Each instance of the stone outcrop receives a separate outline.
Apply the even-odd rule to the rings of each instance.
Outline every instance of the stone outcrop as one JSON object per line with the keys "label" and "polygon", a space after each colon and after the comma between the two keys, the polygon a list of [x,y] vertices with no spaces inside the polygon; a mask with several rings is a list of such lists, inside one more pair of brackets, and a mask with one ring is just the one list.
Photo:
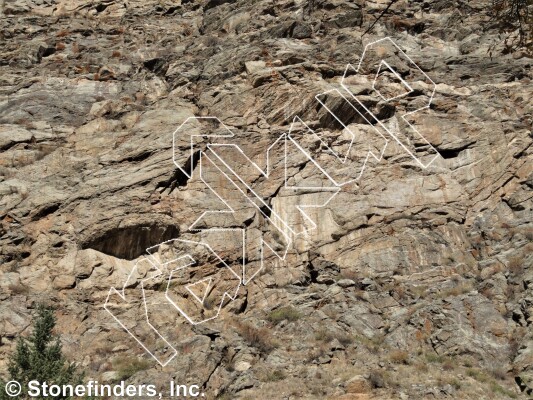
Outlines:
{"label": "stone outcrop", "polygon": [[[160,1],[4,0],[0,2],[0,232],[0,366],[3,371],[18,336],[29,334],[32,308],[41,300],[56,305],[65,354],[87,371],[87,376],[109,381],[121,376],[120,365],[145,357],[154,364],[127,377],[132,382],[153,382],[163,388],[170,379],[201,386],[209,398],[409,399],[444,398],[499,398],[533,392],[533,132],[533,61],[521,50],[506,53],[488,13],[489,1],[398,1],[367,35],[362,35],[390,1]],[[173,133],[184,121],[193,116],[216,116],[236,134],[232,141],[255,161],[300,118],[293,131],[339,180],[362,171],[361,178],[346,185],[326,205],[309,213],[318,228],[296,238],[285,258],[260,271],[248,285],[240,287],[235,300],[223,306],[218,318],[197,326],[162,305],[153,320],[181,355],[160,368],[103,308],[110,287],[121,287],[146,249],[172,239],[193,237],[189,227],[207,210],[221,210],[220,201],[197,176],[190,179],[172,162],[177,153],[181,167],[199,171],[185,140],[173,149]],[[388,136],[386,148],[363,108],[355,109],[344,101],[341,81],[347,64],[357,65],[367,43],[389,36],[436,84],[430,109],[412,122],[439,156],[425,169],[399,143]],[[429,83],[414,77],[407,62],[391,66],[420,86],[409,96],[391,103],[372,97],[372,82],[350,71],[346,85],[388,128],[403,134],[420,160],[430,160],[430,148],[418,138],[410,137],[401,114],[425,105]],[[308,198],[283,190],[283,179],[265,179],[235,156],[232,165],[248,177],[271,211],[290,221],[294,208]],[[247,203],[231,218],[218,216],[218,225],[246,227],[251,237],[269,234],[280,245],[261,211]],[[347,146],[346,132],[332,115],[336,114],[358,135],[346,168],[335,163],[308,127],[340,153]],[[292,185],[324,184],[311,162],[294,157],[288,162]],[[160,344],[144,330],[143,303],[134,301],[124,317],[150,347]],[[145,289],[155,301],[164,301],[163,282],[154,280]],[[240,262],[236,241],[220,240],[232,262]],[[377,86],[404,90],[390,72]],[[230,193],[229,183],[212,178],[213,188]],[[363,164],[369,148],[384,157]],[[142,275],[132,278],[129,289],[138,290]],[[292,223],[309,228],[300,216]],[[206,151],[208,140],[203,139],[197,148]],[[259,259],[250,258],[250,271]],[[162,346],[163,356],[172,350]]]}

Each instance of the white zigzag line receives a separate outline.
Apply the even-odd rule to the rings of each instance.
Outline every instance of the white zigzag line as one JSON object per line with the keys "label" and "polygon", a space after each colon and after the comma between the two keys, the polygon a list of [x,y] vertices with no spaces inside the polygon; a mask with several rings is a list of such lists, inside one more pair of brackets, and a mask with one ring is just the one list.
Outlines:
{"label": "white zigzag line", "polygon": [[[376,128],[377,133],[386,141],[379,157],[369,150],[358,177],[348,182],[340,183],[335,181],[318,163],[314,158],[303,149],[291,135],[294,125],[298,121],[316,135],[319,139],[336,158],[343,163],[347,162],[348,155],[355,139],[354,133],[319,99],[317,94],[316,98],[329,113],[348,131],[352,138],[349,148],[343,160],[338,154],[298,117],[294,118],[288,134],[280,136],[267,150],[266,170],[263,170],[244,153],[240,147],[234,144],[209,144],[207,147],[264,206],[268,207],[291,233],[297,235],[261,198],[215,151],[215,147],[234,146],[262,175],[268,179],[270,172],[270,150],[280,139],[285,138],[285,161],[284,168],[285,178],[284,187],[296,190],[321,190],[336,191],[324,203],[304,206],[299,205],[295,206],[311,224],[314,230],[317,226],[303,209],[325,207],[340,190],[342,186],[359,179],[361,177],[370,156],[374,157],[377,161],[381,161],[388,141]],[[264,263],[264,247],[266,246],[283,261],[292,242],[290,237],[271,220],[269,216],[264,215],[281,233],[288,242],[285,251],[281,257],[261,236],[261,267],[247,281],[245,271],[245,229],[227,229],[221,228],[195,229],[194,227],[207,213],[235,213],[232,207],[207,183],[202,174],[202,156],[207,159],[253,204],[262,212],[260,208],[246,195],[242,189],[203,152],[200,152],[200,179],[226,206],[229,210],[206,211],[190,225],[189,230],[198,232],[209,231],[236,231],[241,230],[243,234],[243,273],[242,278],[230,267],[223,260],[207,243],[197,242],[179,239],[173,239],[147,249],[150,256],[158,264],[157,258],[149,251],[161,245],[177,240],[181,242],[205,245],[235,276],[239,281],[233,297],[226,291],[222,296],[216,315],[199,322],[193,321],[170,297],[168,293],[173,272],[187,267],[195,262],[189,254],[161,264],[163,267],[188,257],[192,262],[170,271],[165,297],[191,324],[196,325],[216,318],[219,314],[226,297],[235,300],[241,283],[245,285],[263,269]],[[287,139],[291,141],[335,186],[330,188],[301,187],[287,186]],[[366,53],[370,46],[388,40],[432,83],[433,88],[428,105],[406,114],[401,117],[437,154],[430,162],[425,165],[402,144],[400,140],[355,97],[344,83],[348,70],[352,65],[348,64],[340,84],[359,105],[375,119],[385,131],[391,135],[405,151],[413,157],[423,168],[427,168],[440,154],[405,117],[429,108],[436,91],[436,85],[391,38],[387,37],[366,45],[356,72],[359,72]],[[157,361],[163,366],[167,365],[177,354],[176,350],[157,330],[149,321],[144,285],[145,281],[164,274],[158,267],[147,259],[159,273],[148,278],[141,280],[141,287],[147,323],[157,334],[173,351],[172,355],[164,364],[148,350],[143,343],[128,330],[124,325],[107,307],[111,294],[116,293],[125,301],[125,289],[137,266],[131,271],[121,291],[111,288],[106,300],[104,307],[123,328]],[[216,117],[190,117],[176,129],[173,135],[173,150],[176,145],[176,133],[191,119],[216,119],[229,133],[225,135],[191,135],[190,155],[191,159],[191,170],[189,174],[177,162],[173,151],[173,162],[188,178],[192,179],[194,164],[194,137],[235,137],[231,130]],[[386,61],[382,60],[374,80],[372,87],[381,97],[385,101],[389,101],[374,86],[384,63],[392,72],[410,91],[393,99],[399,98],[414,91]],[[372,126],[370,122],[344,95],[337,90],[333,89],[337,92]],[[211,285],[211,278],[206,278],[196,283],[209,279]],[[195,298],[201,302],[199,298],[191,291]]]}
{"label": "white zigzag line", "polygon": [[165,366],[177,355],[177,351],[159,332],[149,321],[148,313],[148,309],[146,301],[146,296],[144,286],[144,282],[159,276],[163,273],[158,267],[147,259],[143,258],[147,260],[158,273],[148,278],[141,280],[140,284],[142,293],[146,319],[147,323],[158,336],[169,346],[173,353],[171,357],[164,363],[155,355],[123,324],[108,308],[109,301],[112,294],[118,294],[122,300],[127,301],[125,291],[127,285],[134,272],[136,271],[139,260],[135,265],[135,266],[130,273],[120,292],[113,287],[111,288],[105,301],[104,308],[119,324],[122,328],[126,330],[128,334],[134,338],[140,346],[156,360],[161,366]]}
{"label": "white zigzag line", "polygon": [[[238,280],[239,282],[232,297],[226,290],[223,295],[216,313],[214,316],[207,318],[201,321],[194,321],[189,317],[187,313],[180,308],[172,299],[169,294],[170,286],[170,282],[172,278],[172,273],[188,267],[190,264],[177,268],[169,272],[169,278],[165,295],[166,299],[193,325],[198,325],[200,324],[216,318],[220,313],[222,307],[227,296],[231,301],[235,300],[238,292],[242,283],[241,277],[230,267],[224,261],[207,243],[190,241],[191,240],[177,239],[172,240],[177,241],[184,243],[195,244],[200,244],[208,248],[225,266]],[[192,260],[192,257],[187,254],[186,256],[190,257]],[[166,265],[170,263],[170,262],[163,264]],[[183,257],[177,258],[179,259]]]}
{"label": "white zigzag line", "polygon": [[[436,92],[436,84],[393,40],[389,37],[386,37],[379,40],[367,44],[360,59],[358,67],[355,71],[359,73],[367,51],[371,46],[384,41],[388,41],[394,45],[402,55],[409,60],[412,65],[432,84],[433,88],[427,105],[416,110],[407,113],[400,117],[425,141],[425,143],[436,153],[435,157],[426,164],[422,163],[399,139],[394,133],[390,130],[369,110],[355,96],[344,83],[349,68],[355,69],[349,63],[341,80],[341,85],[351,96],[362,107],[379,123],[382,128],[386,130],[407,153],[423,168],[426,169],[441,155],[431,144],[406,118],[408,116],[429,108]],[[408,92],[394,98],[399,98],[405,96],[411,92]],[[398,74],[387,64],[388,68],[396,75]],[[376,76],[373,83],[373,87],[375,87]],[[402,83],[406,82],[400,77]]]}

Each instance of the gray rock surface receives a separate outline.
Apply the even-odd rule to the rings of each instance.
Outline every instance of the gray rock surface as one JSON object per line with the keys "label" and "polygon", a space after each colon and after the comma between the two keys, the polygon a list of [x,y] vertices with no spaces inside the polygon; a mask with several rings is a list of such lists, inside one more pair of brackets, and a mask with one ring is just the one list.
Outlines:
{"label": "gray rock surface", "polygon": [[[41,300],[58,306],[58,326],[67,356],[83,365],[88,376],[110,381],[120,374],[119,366],[143,357],[153,363],[127,379],[131,382],[152,382],[163,388],[170,380],[200,385],[209,398],[336,399],[505,398],[533,393],[533,86],[532,59],[520,52],[505,54],[496,29],[486,22],[488,1],[397,2],[369,34],[361,36],[390,1],[300,0],[262,1],[163,1],[5,0],[0,3],[0,370],[4,372],[18,335],[28,335],[32,311]],[[285,260],[259,272],[249,285],[240,287],[235,301],[223,306],[219,318],[196,327],[161,305],[153,320],[181,355],[160,368],[103,308],[110,287],[121,287],[146,249],[171,239],[191,237],[188,228],[204,211],[220,209],[220,202],[199,178],[187,179],[172,163],[176,154],[183,167],[193,166],[184,140],[173,153],[173,132],[190,116],[216,116],[237,134],[234,140],[250,158],[259,159],[297,116],[340,152],[347,138],[314,96],[340,87],[346,64],[357,64],[366,44],[389,35],[437,84],[431,109],[412,122],[441,155],[425,170],[390,137],[381,162],[366,163],[361,180],[347,185],[324,207],[312,211],[318,228],[296,239]],[[411,96],[388,105],[370,96],[370,82],[353,73],[348,78],[350,90],[389,127],[400,130],[423,161],[429,159],[428,147],[407,135],[400,113],[427,100],[423,81]],[[383,143],[357,110],[347,107],[342,97],[331,91],[324,103],[363,138],[345,169],[323,151],[320,159],[339,180],[361,171],[368,143],[378,150]],[[231,164],[249,178],[273,211],[285,218],[307,197],[282,190],[280,179],[259,179],[259,174],[234,156]],[[239,205],[237,214],[217,223],[247,227],[251,238],[269,232],[266,220],[255,207]],[[290,159],[291,184],[323,184],[312,164],[297,158]],[[133,301],[123,315],[129,325],[157,344],[145,329],[142,303]],[[312,151],[320,152],[320,142],[300,123],[294,131]],[[154,279],[146,289],[156,303],[163,298],[162,282]],[[218,239],[236,263],[238,242]],[[128,293],[134,293],[147,272],[141,271],[129,281]],[[231,185],[212,179],[215,187],[231,196]],[[276,320],[274,312],[289,305],[294,311]],[[408,77],[409,65],[400,63],[393,66]],[[258,258],[250,258],[250,271],[257,270]],[[291,222],[302,228],[307,223],[300,218]],[[160,355],[171,354],[164,345]]]}

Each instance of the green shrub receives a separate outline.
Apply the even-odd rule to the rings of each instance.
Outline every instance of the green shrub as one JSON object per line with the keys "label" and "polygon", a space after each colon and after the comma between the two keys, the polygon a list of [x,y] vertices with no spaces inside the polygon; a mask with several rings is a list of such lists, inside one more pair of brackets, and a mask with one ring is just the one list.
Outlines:
{"label": "green shrub", "polygon": [[149,361],[141,359],[134,357],[119,357],[112,362],[114,368],[117,372],[117,381],[124,381],[136,374],[136,373],[147,369],[152,365]]}
{"label": "green shrub", "polygon": [[451,380],[450,383],[455,390],[460,390],[462,386],[460,381],[454,378],[454,379]]}
{"label": "green shrub", "polygon": [[484,383],[488,381],[489,380],[487,375],[482,371],[474,368],[470,368],[467,370],[467,374],[468,376],[473,378],[479,382]]}
{"label": "green shrub", "polygon": [[275,324],[277,324],[285,320],[291,322],[293,322],[301,318],[301,314],[294,308],[289,306],[290,307],[283,307],[273,311],[269,313],[268,318],[269,321]]}
{"label": "green shrub", "polygon": [[494,382],[491,385],[491,389],[493,393],[509,397],[509,398],[516,399],[517,395],[511,391],[505,388]]}
{"label": "green shrub", "polygon": [[280,381],[285,379],[286,377],[285,373],[281,370],[275,370],[270,372],[269,372],[266,377],[266,381],[269,382],[275,382]]}
{"label": "green shrub", "polygon": [[442,363],[445,361],[445,357],[434,353],[429,353],[425,355],[425,357],[426,361],[430,363]]}
{"label": "green shrub", "polygon": [[319,329],[319,330],[315,332],[315,340],[322,342],[327,343],[331,342],[334,338],[334,335],[326,329],[322,328]]}

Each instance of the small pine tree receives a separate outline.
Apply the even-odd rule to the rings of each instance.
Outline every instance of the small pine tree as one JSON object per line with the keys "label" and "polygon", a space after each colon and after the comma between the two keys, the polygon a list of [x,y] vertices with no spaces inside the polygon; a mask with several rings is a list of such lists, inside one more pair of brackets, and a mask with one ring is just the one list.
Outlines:
{"label": "small pine tree", "polygon": [[[24,390],[19,397],[8,397],[4,389],[4,383],[0,382],[0,400],[9,399],[24,399],[29,397],[25,394],[28,382],[34,380],[43,383],[63,385],[64,384],[78,384],[82,382],[83,375],[77,372],[74,365],[67,362],[63,355],[59,336],[53,334],[53,330],[56,324],[56,319],[52,309],[41,304],[37,310],[33,332],[28,339],[20,338],[17,343],[16,350],[8,362],[9,381],[13,380],[19,382]],[[56,397],[46,397],[59,400],[67,397],[60,396]]]}

